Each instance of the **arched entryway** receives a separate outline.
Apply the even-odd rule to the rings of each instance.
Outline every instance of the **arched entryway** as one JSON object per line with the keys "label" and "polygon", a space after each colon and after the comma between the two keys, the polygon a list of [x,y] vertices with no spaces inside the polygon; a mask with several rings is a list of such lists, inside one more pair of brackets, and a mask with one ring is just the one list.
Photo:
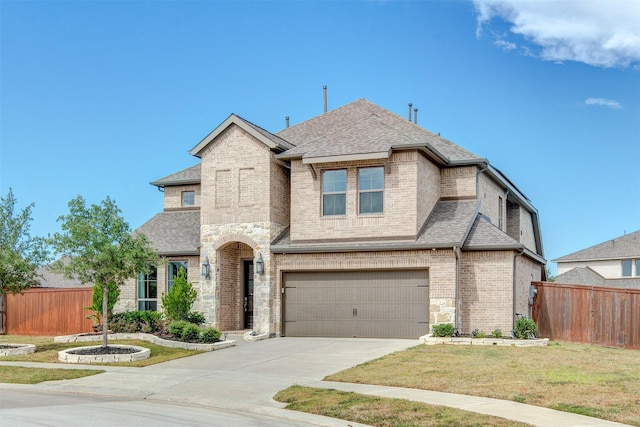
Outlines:
{"label": "arched entryway", "polygon": [[217,322],[220,330],[227,331],[235,331],[254,328],[254,249],[245,243],[236,241],[228,243],[218,249],[217,254],[219,271],[217,276],[218,300],[219,305]]}

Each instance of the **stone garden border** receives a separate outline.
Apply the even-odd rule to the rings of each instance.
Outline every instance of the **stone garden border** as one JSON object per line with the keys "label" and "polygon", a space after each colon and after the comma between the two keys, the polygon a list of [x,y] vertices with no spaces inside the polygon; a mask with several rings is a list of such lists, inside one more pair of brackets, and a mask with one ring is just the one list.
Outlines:
{"label": "stone garden border", "polygon": [[128,362],[146,359],[150,357],[150,350],[146,348],[132,345],[109,345],[109,347],[135,349],[135,353],[117,354],[91,355],[74,354],[70,353],[76,350],[94,348],[98,346],[91,346],[79,347],[63,350],[58,352],[58,360],[67,363],[79,363],[83,364],[100,363]]}
{"label": "stone garden border", "polygon": [[0,356],[12,356],[28,354],[35,352],[36,346],[32,344],[8,343],[1,343],[2,346],[8,346],[0,349]]}
{"label": "stone garden border", "polygon": [[[211,351],[219,350],[235,346],[236,344],[234,340],[227,340],[214,343],[190,343],[163,339],[151,334],[141,333],[115,333],[107,335],[109,340],[117,340],[132,339],[150,342],[165,347],[178,348],[190,350]],[[69,342],[93,342],[102,340],[102,334],[76,334],[70,335],[54,337],[54,342],[60,343]]]}
{"label": "stone garden border", "polygon": [[420,342],[427,345],[466,345],[489,346],[500,346],[523,347],[537,347],[548,346],[549,342],[549,338],[539,339],[530,339],[526,340],[497,338],[480,338],[458,337],[434,337],[430,334],[419,337]]}

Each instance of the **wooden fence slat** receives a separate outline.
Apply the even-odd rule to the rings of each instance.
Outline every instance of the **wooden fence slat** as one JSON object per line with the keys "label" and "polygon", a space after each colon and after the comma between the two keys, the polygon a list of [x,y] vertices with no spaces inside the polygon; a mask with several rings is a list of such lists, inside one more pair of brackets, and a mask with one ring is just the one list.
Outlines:
{"label": "wooden fence slat", "polygon": [[88,313],[83,307],[91,305],[92,293],[92,288],[31,288],[20,294],[6,295],[6,322],[5,329],[7,334],[24,335],[62,335],[78,333],[92,332],[92,320],[85,318]]}
{"label": "wooden fence slat", "polygon": [[533,308],[533,317],[537,324],[541,336],[555,340],[586,343],[636,349],[640,349],[640,289],[609,288],[580,285],[566,285],[547,282],[534,282],[537,292]]}

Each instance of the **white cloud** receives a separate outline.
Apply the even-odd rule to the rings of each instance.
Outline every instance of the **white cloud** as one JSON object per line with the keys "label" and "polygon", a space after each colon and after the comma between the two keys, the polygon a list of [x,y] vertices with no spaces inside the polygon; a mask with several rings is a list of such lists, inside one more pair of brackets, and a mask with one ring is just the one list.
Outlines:
{"label": "white cloud", "polygon": [[484,26],[489,24],[493,18],[500,18],[511,25],[509,31],[515,35],[521,36],[541,49],[537,55],[546,61],[576,61],[599,67],[624,67],[640,62],[640,0],[472,0],[478,13],[476,35],[480,38]]}
{"label": "white cloud", "polygon": [[622,109],[622,105],[617,101],[608,99],[600,98],[589,98],[585,100],[585,104],[590,105],[602,106],[607,107],[613,109]]}
{"label": "white cloud", "polygon": [[499,38],[494,41],[494,45],[495,45],[507,51],[512,50],[517,48],[516,44],[500,38]]}

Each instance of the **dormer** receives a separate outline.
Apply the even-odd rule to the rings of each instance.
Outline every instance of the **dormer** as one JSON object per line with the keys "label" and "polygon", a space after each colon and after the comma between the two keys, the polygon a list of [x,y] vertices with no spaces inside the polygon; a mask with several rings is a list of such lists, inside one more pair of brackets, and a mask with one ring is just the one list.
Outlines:
{"label": "dormer", "polygon": [[200,209],[201,203],[201,170],[200,163],[158,180],[151,182],[151,184],[158,187],[158,189],[164,192],[164,211]]}

